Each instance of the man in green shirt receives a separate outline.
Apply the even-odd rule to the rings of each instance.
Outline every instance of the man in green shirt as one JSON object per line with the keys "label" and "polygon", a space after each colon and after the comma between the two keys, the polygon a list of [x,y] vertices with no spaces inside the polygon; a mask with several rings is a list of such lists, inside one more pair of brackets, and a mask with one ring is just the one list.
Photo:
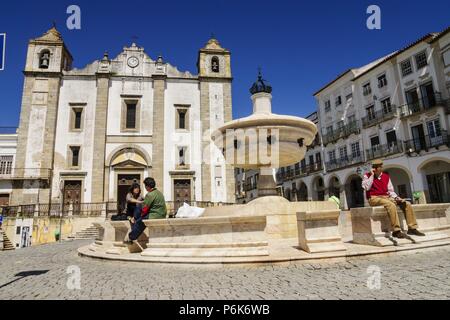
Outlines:
{"label": "man in green shirt", "polygon": [[146,227],[142,220],[149,219],[165,219],[167,214],[166,203],[163,195],[158,189],[157,191],[155,180],[152,178],[145,178],[144,183],[147,193],[144,200],[142,209],[140,214],[135,215],[136,220],[128,237],[124,242],[131,242],[138,239]]}

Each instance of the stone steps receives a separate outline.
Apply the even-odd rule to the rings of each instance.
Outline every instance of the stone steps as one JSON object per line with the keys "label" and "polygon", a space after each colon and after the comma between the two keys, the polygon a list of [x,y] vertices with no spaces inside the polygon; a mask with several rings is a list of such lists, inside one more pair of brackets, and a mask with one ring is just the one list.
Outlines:
{"label": "stone steps", "polygon": [[98,228],[94,226],[90,226],[90,227],[78,232],[74,235],[68,237],[68,239],[95,239],[99,237],[99,232]]}
{"label": "stone steps", "polygon": [[6,234],[3,230],[0,230],[1,235],[2,233],[3,241],[3,248],[0,248],[1,249],[4,251],[15,250],[15,248],[13,244],[9,239]]}

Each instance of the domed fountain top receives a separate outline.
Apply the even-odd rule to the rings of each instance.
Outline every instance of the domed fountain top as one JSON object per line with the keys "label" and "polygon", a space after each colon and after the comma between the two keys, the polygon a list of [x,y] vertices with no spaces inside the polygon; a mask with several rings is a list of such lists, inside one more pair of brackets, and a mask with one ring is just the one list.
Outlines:
{"label": "domed fountain top", "polygon": [[[317,132],[317,128],[314,123],[303,118],[272,113],[272,87],[263,78],[259,70],[258,78],[251,88],[253,107],[253,114],[247,117],[230,121],[213,132],[212,137],[217,147],[223,151],[227,163],[240,168],[248,169],[277,168],[292,165],[304,158],[307,146],[311,144]],[[270,149],[265,156],[265,149]]]}
{"label": "domed fountain top", "polygon": [[272,93],[272,88],[267,82],[267,81],[262,78],[261,70],[259,69],[258,75],[258,79],[255,82],[250,89],[250,93],[253,95],[261,92],[270,93],[268,94]]}

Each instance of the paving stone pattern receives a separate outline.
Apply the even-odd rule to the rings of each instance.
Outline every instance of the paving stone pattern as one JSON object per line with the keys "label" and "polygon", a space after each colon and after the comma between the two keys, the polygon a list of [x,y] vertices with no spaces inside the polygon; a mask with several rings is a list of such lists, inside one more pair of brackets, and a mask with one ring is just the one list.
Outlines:
{"label": "paving stone pattern", "polygon": [[[273,299],[450,299],[450,246],[401,254],[355,258],[340,262],[294,263],[278,266],[235,266],[231,267],[166,265],[97,260],[78,256],[76,249],[90,242],[85,240],[77,240],[39,246],[8,252],[0,252],[0,299],[150,299],[248,299],[252,300]],[[380,289],[369,289],[367,284],[369,277],[374,275],[367,272],[369,266],[375,266],[381,271],[380,280]],[[74,284],[70,277],[74,274],[67,273],[69,266],[76,266],[81,272],[80,289],[69,290],[67,284]]]}

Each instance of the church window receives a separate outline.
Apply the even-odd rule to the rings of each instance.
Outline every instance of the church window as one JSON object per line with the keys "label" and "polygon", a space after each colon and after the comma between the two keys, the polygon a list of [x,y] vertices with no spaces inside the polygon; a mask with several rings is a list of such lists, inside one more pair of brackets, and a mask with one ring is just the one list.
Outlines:
{"label": "church window", "polygon": [[75,129],[81,129],[81,119],[82,111],[80,110],[75,110],[75,123],[74,125]]}
{"label": "church window", "polygon": [[134,98],[134,96],[127,96],[121,95],[125,98],[122,103],[121,120],[121,132],[138,132],[140,129],[140,115],[141,105],[140,98]]}
{"label": "church window", "polygon": [[39,58],[39,68],[43,69],[47,69],[49,68],[50,60],[50,52],[49,50],[45,50],[41,52]]}
{"label": "church window", "polygon": [[175,111],[175,126],[177,130],[189,130],[189,105],[175,105],[176,110]]}
{"label": "church window", "polygon": [[127,104],[126,113],[126,129],[135,129],[136,127],[136,103],[129,103]]}
{"label": "church window", "polygon": [[178,110],[179,114],[179,128],[182,129],[186,129],[186,122],[185,124],[186,118],[186,110]]}
{"label": "church window", "polygon": [[79,167],[80,153],[80,147],[78,146],[70,146],[70,166],[74,168]]}
{"label": "church window", "polygon": [[78,107],[73,107],[71,108],[70,125],[70,130],[73,131],[81,131],[83,128],[83,106],[76,106]]}
{"label": "church window", "polygon": [[220,72],[220,68],[219,59],[217,56],[213,56],[215,57],[212,57],[211,62],[211,68],[212,72],[218,73]]}

